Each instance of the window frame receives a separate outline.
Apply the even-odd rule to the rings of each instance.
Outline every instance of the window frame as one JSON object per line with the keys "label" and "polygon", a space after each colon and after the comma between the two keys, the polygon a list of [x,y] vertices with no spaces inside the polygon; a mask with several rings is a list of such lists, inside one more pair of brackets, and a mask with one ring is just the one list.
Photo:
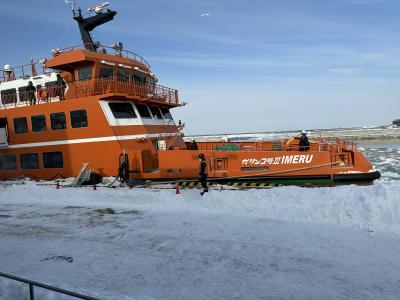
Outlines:
{"label": "window frame", "polygon": [[[111,112],[115,119],[119,120],[120,119],[138,119],[138,116],[132,104],[133,103],[127,102],[111,102],[109,103],[108,104],[109,109],[110,107]],[[125,105],[130,107],[131,111],[129,111],[130,113],[132,112],[134,116],[128,117],[118,117],[115,115],[115,111],[113,110],[113,106],[118,106],[118,105],[122,106]]]}
{"label": "window frame", "polygon": [[[31,116],[31,126],[32,132],[37,133],[41,132],[45,132],[48,131],[46,117],[47,116],[43,114],[41,115],[35,115]],[[34,128],[34,118],[38,118],[39,117],[43,117],[44,123],[44,130],[34,130],[35,126]]]}
{"label": "window frame", "polygon": [[[65,112],[58,112],[56,113],[51,113],[50,116],[50,126],[51,130],[57,131],[55,130],[63,130],[67,129],[67,123],[66,116]],[[64,117],[64,128],[53,128],[53,119],[55,116],[56,115],[63,115]]]}
{"label": "window frame", "polygon": [[[16,135],[28,133],[28,125],[27,118],[25,117],[17,117],[19,118],[14,118],[13,121],[13,126],[14,132]],[[22,120],[24,119],[25,121],[25,131],[21,132],[17,132],[16,127],[16,120]]]}
{"label": "window frame", "polygon": [[[152,114],[147,105],[138,103],[136,103],[136,107],[139,114],[142,119],[152,120],[153,119]],[[148,115],[149,116],[143,116],[141,113],[141,111],[139,107],[142,107],[147,111]]]}
{"label": "window frame", "polygon": [[[169,120],[173,121],[173,118],[171,112],[170,114],[170,109],[162,107],[160,109],[162,113],[165,120]],[[170,117],[170,118],[168,117],[169,115]]]}
{"label": "window frame", "polygon": [[[64,166],[63,153],[60,151],[57,151],[53,152],[44,152],[42,153],[43,167],[46,169],[60,169],[64,168]],[[49,160],[48,162],[49,157],[47,156],[51,155],[55,155],[56,154],[61,154],[61,166],[49,166]],[[54,161],[51,163],[54,163],[55,159]]]}
{"label": "window frame", "polygon": [[[70,111],[70,124],[71,128],[75,129],[78,128],[84,128],[88,127],[88,120],[87,111],[84,109],[78,109],[80,110],[76,110]],[[86,122],[86,126],[74,126],[73,119],[73,113],[77,113],[78,112],[84,112],[85,120]],[[78,123],[82,125],[82,120]]]}
{"label": "window frame", "polygon": [[[99,78],[104,79],[113,79],[115,75],[114,72],[115,74],[114,70],[114,67],[106,65],[101,65],[99,68]],[[108,76],[102,75],[102,70],[106,70],[111,71],[111,72],[110,76]]]}
{"label": "window frame", "polygon": [[[152,105],[150,106],[149,107],[151,112],[155,120],[164,120],[163,114],[162,113],[158,106]],[[155,114],[153,111],[154,108],[158,113]]]}
{"label": "window frame", "polygon": [[[17,159],[15,154],[0,154],[0,171],[17,171]],[[14,159],[15,160],[11,163],[15,164],[13,166],[13,168],[3,168],[3,163],[2,157],[13,157]],[[5,162],[8,163],[10,162]]]}
{"label": "window frame", "polygon": [[[93,67],[92,65],[90,66],[83,66],[77,69],[77,77],[79,81],[87,81],[92,79],[93,75]],[[87,74],[83,73],[82,75],[86,75],[84,78],[83,76],[81,80],[81,72],[83,72],[89,70],[90,68],[90,72]],[[91,75],[89,76],[87,76],[87,75]]]}
{"label": "window frame", "polygon": [[[15,88],[10,88],[12,89],[8,89],[2,90],[0,92],[1,98],[1,102],[3,105],[16,104],[17,102],[17,89]],[[11,102],[9,99],[9,98],[12,100]]]}
{"label": "window frame", "polygon": [[[19,155],[20,161],[20,166],[22,170],[36,170],[40,168],[39,161],[39,157],[38,153],[23,153]],[[29,155],[33,156],[32,155],[36,156],[36,160],[35,162],[37,167],[24,167],[23,156],[27,156]]]}

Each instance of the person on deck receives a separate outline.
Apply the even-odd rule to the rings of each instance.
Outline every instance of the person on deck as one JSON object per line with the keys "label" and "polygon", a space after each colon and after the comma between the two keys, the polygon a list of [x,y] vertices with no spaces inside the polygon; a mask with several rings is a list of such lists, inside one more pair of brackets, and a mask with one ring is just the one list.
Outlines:
{"label": "person on deck", "polygon": [[199,169],[199,181],[201,184],[203,189],[204,190],[200,193],[203,197],[204,193],[208,192],[207,181],[208,174],[207,169],[207,162],[206,162],[204,154],[199,154],[199,162],[200,160]]}
{"label": "person on deck", "polygon": [[60,96],[59,97],[60,100],[64,100],[64,95],[66,84],[64,80],[63,79],[60,74],[57,74],[56,87],[56,96]]}
{"label": "person on deck", "polygon": [[193,139],[191,143],[191,150],[198,150],[198,146],[196,141]]}
{"label": "person on deck", "polygon": [[36,89],[33,85],[32,81],[30,81],[29,80],[28,85],[25,90],[26,92],[26,99],[29,101],[30,105],[35,105],[36,103],[36,97],[35,95]]}
{"label": "person on deck", "polygon": [[299,151],[308,151],[310,148],[310,144],[307,136],[307,132],[306,131],[302,131],[301,134],[299,144]]}

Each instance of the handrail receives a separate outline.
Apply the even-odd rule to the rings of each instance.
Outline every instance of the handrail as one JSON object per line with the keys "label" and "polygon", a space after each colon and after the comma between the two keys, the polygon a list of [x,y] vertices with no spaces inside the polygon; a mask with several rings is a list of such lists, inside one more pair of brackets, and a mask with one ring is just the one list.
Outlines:
{"label": "handrail", "polygon": [[[338,141],[335,143],[329,143],[324,141],[318,140],[310,141],[310,145],[308,150],[304,147],[303,149],[297,144],[286,144],[290,139],[284,140],[265,141],[253,142],[221,142],[197,141],[198,149],[207,151],[208,150],[223,150],[222,146],[227,145],[236,145],[239,151],[252,152],[256,152],[275,151],[279,152],[292,151],[302,151],[302,150],[306,153],[309,151],[320,152],[341,153],[344,151],[353,151],[353,152],[357,150],[356,144],[353,142],[346,142]],[[232,150],[226,149],[225,151],[234,151]],[[191,142],[187,142],[188,145]]]}
{"label": "handrail", "polygon": [[34,287],[36,287],[48,290],[65,295],[74,297],[79,299],[90,300],[101,300],[98,298],[96,298],[73,292],[63,289],[52,286],[23,278],[8,274],[0,272],[0,277],[3,277],[12,280],[24,283],[29,285],[29,300],[35,300],[34,291]]}
{"label": "handrail", "polygon": [[[112,47],[98,44],[100,45],[95,45],[100,49],[99,53],[102,49],[106,50],[106,49],[114,51],[116,55],[127,58],[132,59],[144,65],[149,69],[150,69],[150,65],[148,61],[138,54],[135,53],[128,50],[116,50]],[[52,50],[52,55],[55,56],[75,50],[82,49],[80,50],[85,50],[85,44],[80,44],[78,45],[70,46],[65,48]]]}
{"label": "handrail", "polygon": [[35,92],[29,91],[21,91],[17,90],[13,93],[7,94],[0,94],[0,108],[12,107],[46,103],[66,99],[78,99],[89,96],[96,96],[115,93],[124,94],[146,100],[168,104],[179,105],[178,91],[170,88],[155,84],[149,83],[144,84],[133,81],[120,81],[116,76],[113,78],[95,78],[84,81],[80,81],[68,82],[66,87],[62,85],[53,85],[46,88],[45,86]]}
{"label": "handrail", "polygon": [[42,63],[38,61],[36,62],[32,61],[31,63],[23,65],[12,67],[6,70],[7,69],[0,69],[0,82],[5,82],[14,80],[27,77],[35,76],[39,76],[37,70],[38,65],[43,73],[41,74],[45,74],[45,68]]}

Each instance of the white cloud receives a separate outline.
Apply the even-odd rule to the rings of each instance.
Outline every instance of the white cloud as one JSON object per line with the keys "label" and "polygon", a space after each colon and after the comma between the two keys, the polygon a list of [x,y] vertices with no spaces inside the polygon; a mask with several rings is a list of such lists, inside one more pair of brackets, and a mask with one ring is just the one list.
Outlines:
{"label": "white cloud", "polygon": [[358,73],[363,69],[355,68],[330,68],[332,69],[328,69],[328,71],[333,73],[346,75],[350,75]]}

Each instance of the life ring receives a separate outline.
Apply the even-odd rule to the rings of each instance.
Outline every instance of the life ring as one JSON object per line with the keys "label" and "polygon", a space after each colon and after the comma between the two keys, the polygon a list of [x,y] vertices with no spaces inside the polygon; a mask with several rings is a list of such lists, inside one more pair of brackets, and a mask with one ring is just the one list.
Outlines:
{"label": "life ring", "polygon": [[39,100],[44,101],[46,100],[47,102],[48,96],[48,92],[46,88],[40,88],[37,93],[37,96]]}
{"label": "life ring", "polygon": [[298,150],[293,146],[298,146],[297,138],[291,138],[287,140],[285,144],[285,147],[287,151],[294,150]]}

